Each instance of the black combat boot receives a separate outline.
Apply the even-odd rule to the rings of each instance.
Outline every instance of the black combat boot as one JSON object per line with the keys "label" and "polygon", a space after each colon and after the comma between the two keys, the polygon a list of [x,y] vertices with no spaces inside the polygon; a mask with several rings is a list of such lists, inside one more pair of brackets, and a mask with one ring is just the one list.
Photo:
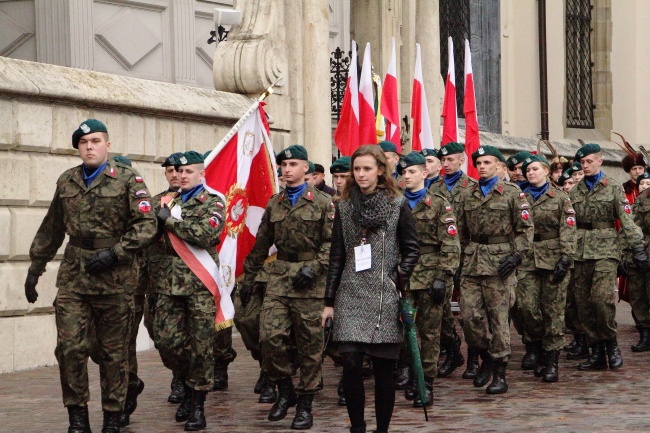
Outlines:
{"label": "black combat boot", "polygon": [[608,369],[606,354],[605,342],[597,342],[592,347],[592,352],[590,357],[584,362],[578,365],[578,369],[583,371],[594,370],[599,370]]}
{"label": "black combat boot", "polygon": [[366,425],[365,420],[362,426],[352,427],[350,427],[350,433],[366,433]]}
{"label": "black combat boot", "polygon": [[192,407],[192,389],[185,385],[184,388],[184,395],[183,399],[176,412],[175,417],[176,422],[180,422],[187,421],[190,415]]}
{"label": "black combat boot", "polygon": [[606,349],[609,366],[610,369],[617,369],[622,367],[623,363],[622,356],[617,342],[617,338],[615,336],[613,339],[607,340],[605,342]]}
{"label": "black combat boot", "polygon": [[297,399],[292,380],[290,377],[281,380],[277,382],[278,390],[278,396],[277,400],[270,410],[268,417],[268,421],[278,421],[283,419],[286,417],[288,409],[296,405]]}
{"label": "black combat boot", "polygon": [[275,383],[273,383],[265,374],[260,394],[258,401],[260,403],[275,403],[277,400],[277,395]]}
{"label": "black combat boot", "polygon": [[479,353],[478,349],[472,348],[468,348],[467,368],[462,375],[462,379],[474,379],[478,371],[479,365],[478,363]]}
{"label": "black combat boot", "polygon": [[546,352],[546,364],[542,381],[550,383],[557,382],[558,380],[558,374],[560,351],[555,349],[554,351]]}
{"label": "black combat boot", "polygon": [[398,366],[396,379],[395,380],[395,390],[405,390],[409,381],[411,376],[410,373],[410,368],[407,366]]}
{"label": "black combat boot", "polygon": [[507,362],[502,359],[498,359],[493,361],[493,381],[486,389],[486,394],[502,394],[508,392],[508,385],[506,381],[506,374]]}
{"label": "black combat boot", "polygon": [[492,366],[493,362],[491,357],[486,349],[481,349],[479,352],[482,362],[475,377],[472,384],[476,387],[483,387],[488,382],[493,369]]}
{"label": "black combat boot", "polygon": [[577,344],[576,333],[573,333],[572,336],[572,340],[568,345],[564,346],[563,350],[565,351],[569,351],[569,352],[574,350]]}
{"label": "black combat boot", "polygon": [[586,334],[576,334],[575,337],[577,343],[573,350],[567,351],[567,360],[573,360],[586,359],[590,357]]}
{"label": "black combat boot", "polygon": [[445,360],[441,366],[438,370],[437,377],[446,377],[450,375],[454,372],[456,368],[461,366],[464,364],[465,360],[460,350],[461,344],[461,340],[458,335],[454,335],[454,339],[451,343],[446,345],[446,350],[447,354]]}
{"label": "black combat boot", "polygon": [[176,404],[182,403],[185,394],[185,390],[184,385],[182,381],[175,378],[173,378],[170,386],[171,388],[171,392],[168,398],[168,402]]}
{"label": "black combat boot", "polygon": [[254,387],[254,393],[257,394],[261,394],[262,389],[264,385],[265,377],[266,376],[264,372],[260,370],[260,374],[256,383]]}
{"label": "black combat boot", "polygon": [[196,431],[204,429],[206,426],[206,420],[204,414],[204,405],[207,391],[201,391],[193,390],[191,400],[191,409],[188,420],[185,424],[184,429],[186,431]]}
{"label": "black combat boot", "polygon": [[635,345],[631,346],[631,350],[634,352],[644,352],[650,350],[650,328],[640,328],[639,332],[640,336],[639,342]]}
{"label": "black combat boot", "polygon": [[538,378],[539,378],[543,377],[545,373],[545,369],[547,365],[549,354],[552,352],[542,351],[540,355],[537,358],[537,363],[534,370],[534,376]]}
{"label": "black combat boot", "polygon": [[347,406],[347,404],[344,392],[343,382],[343,378],[342,377],[338,384],[337,393],[339,397],[338,403],[337,401],[338,406]]}
{"label": "black combat boot", "polygon": [[224,390],[228,388],[228,363],[216,362],[214,365],[214,380],[213,389],[214,391],[219,390]]}
{"label": "black combat boot", "polygon": [[137,400],[138,396],[142,393],[145,385],[142,380],[138,379],[138,383],[134,385],[128,385],[127,393],[124,410],[122,413],[120,423],[121,427],[126,427],[130,422],[130,415],[134,412],[137,407]]}
{"label": "black combat boot", "polygon": [[404,395],[406,400],[411,401],[415,399],[416,394],[416,390],[415,379],[411,377],[408,382],[404,390]]}
{"label": "black combat boot", "polygon": [[311,428],[313,424],[312,408],[312,404],[314,396],[313,394],[305,394],[297,397],[297,404],[296,413],[291,425],[291,429],[302,430]]}
{"label": "black combat boot", "polygon": [[[429,378],[425,378],[425,396],[427,400],[426,406],[428,407],[433,405],[433,392],[432,394],[434,380]],[[424,406],[420,398],[419,393],[416,393],[416,396],[413,402],[413,408],[420,408]]]}
{"label": "black combat boot", "polygon": [[542,348],[540,340],[535,342],[527,343],[525,344],[526,348],[526,352],[522,359],[521,366],[521,370],[534,370],[538,363],[541,355]]}
{"label": "black combat boot", "polygon": [[121,412],[103,411],[103,424],[102,433],[120,433],[120,428]]}
{"label": "black combat boot", "polygon": [[68,433],[92,433],[89,422],[88,406],[68,406],[67,408],[69,416],[69,424]]}

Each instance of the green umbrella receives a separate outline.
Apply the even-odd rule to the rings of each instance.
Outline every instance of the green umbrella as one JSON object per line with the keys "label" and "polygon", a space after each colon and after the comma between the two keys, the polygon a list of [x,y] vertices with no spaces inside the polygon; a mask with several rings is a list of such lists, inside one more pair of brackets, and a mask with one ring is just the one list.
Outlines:
{"label": "green umbrella", "polygon": [[423,408],[425,416],[425,420],[428,421],[428,416],[426,404],[428,403],[426,392],[424,376],[416,333],[415,318],[417,310],[412,304],[410,300],[406,298],[401,298],[401,311],[402,321],[405,327],[405,334],[410,356],[412,370],[416,384],[416,389],[423,404]]}

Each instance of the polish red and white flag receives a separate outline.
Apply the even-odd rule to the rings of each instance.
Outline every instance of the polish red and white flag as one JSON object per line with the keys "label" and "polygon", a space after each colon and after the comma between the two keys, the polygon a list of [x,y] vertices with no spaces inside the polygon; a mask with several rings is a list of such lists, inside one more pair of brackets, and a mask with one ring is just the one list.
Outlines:
{"label": "polish red and white flag", "polygon": [[479,175],[477,170],[473,164],[469,164],[468,161],[471,161],[471,155],[480,147],[479,130],[477,115],[472,66],[471,57],[471,50],[467,38],[465,41],[464,74],[465,78],[464,87],[464,101],[463,110],[465,117],[465,121],[466,133],[465,137],[466,169],[466,174],[474,179],[478,179]]}
{"label": "polish red and white flag", "polygon": [[412,128],[412,151],[420,151],[425,148],[430,149],[435,149],[432,132],[423,78],[421,56],[421,48],[419,44],[416,44],[416,56],[414,78],[412,92],[412,104],[411,108]]}
{"label": "polish red and white flag", "polygon": [[377,144],[377,134],[375,112],[375,103],[374,99],[372,75],[371,54],[370,43],[367,43],[363,60],[359,85],[359,118],[360,122],[359,133],[359,141],[360,145],[373,144]]}
{"label": "polish red and white flag", "polygon": [[360,123],[359,112],[358,69],[357,51],[355,41],[351,41],[351,60],[348,72],[348,77],[339,119],[337,126],[334,133],[334,141],[342,156],[351,156],[354,151],[360,146],[359,135],[359,127]]}
{"label": "polish red and white flag", "polygon": [[458,130],[457,109],[456,94],[455,71],[453,44],[451,36],[448,39],[448,71],[446,79],[442,112],[443,122],[443,127],[441,145],[445,145],[450,142],[458,142]]}
{"label": "polish red and white flag", "polygon": [[380,111],[386,120],[386,139],[395,144],[399,153],[401,153],[400,122],[398,92],[396,65],[396,58],[395,39],[393,36],[392,41],[392,51],[388,69],[385,76],[382,91],[380,107]]}

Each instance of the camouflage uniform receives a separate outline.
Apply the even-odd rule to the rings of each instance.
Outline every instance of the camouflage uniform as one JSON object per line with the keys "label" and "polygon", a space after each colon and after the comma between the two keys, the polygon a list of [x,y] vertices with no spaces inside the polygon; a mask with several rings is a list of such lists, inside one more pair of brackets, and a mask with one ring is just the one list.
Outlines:
{"label": "camouflage uniform", "polygon": [[[272,381],[276,382],[289,378],[291,371],[287,349],[290,330],[294,333],[300,357],[300,382],[296,389],[297,394],[314,394],[318,389],[321,376],[320,358],[323,341],[323,334],[320,317],[324,303],[325,276],[328,263],[331,237],[331,221],[333,217],[333,208],[330,197],[309,185],[293,207],[284,192],[273,196],[267,206],[257,233],[256,244],[244,263],[246,274],[244,284],[253,284],[268,255],[269,249],[274,243],[278,250],[277,259],[268,266],[268,279],[260,316],[260,337],[263,359],[263,369]],[[298,291],[293,288],[291,280],[305,264],[310,266],[316,276],[311,285],[303,291]]]}
{"label": "camouflage uniform", "polygon": [[575,212],[566,193],[549,185],[548,190],[535,201],[530,193],[526,194],[535,223],[535,232],[533,246],[528,252],[518,269],[516,293],[517,303],[525,333],[530,337],[533,343],[540,342],[545,351],[557,351],[564,347],[563,326],[566,295],[567,276],[559,283],[553,283],[553,271],[560,257],[572,258],[575,252],[575,227],[576,223]]}
{"label": "camouflage uniform", "polygon": [[[420,245],[420,256],[410,279],[410,288],[407,296],[413,300],[418,312],[416,316],[416,325],[420,342],[422,364],[425,377],[431,381],[437,376],[438,360],[440,352],[440,333],[444,303],[449,302],[453,288],[453,275],[460,263],[460,244],[456,226],[455,216],[449,203],[443,194],[429,192],[423,198],[412,210]],[[437,305],[432,302],[429,290],[435,278],[445,280],[446,293],[444,302]]]}
{"label": "camouflage uniform", "polygon": [[[646,274],[633,265],[632,260],[630,260],[627,266],[628,276],[628,284],[631,308],[636,325],[641,328],[650,328],[650,297],[649,288],[647,284]],[[646,190],[638,196],[633,206],[634,216],[634,221],[641,229],[644,235],[644,244],[647,251],[650,244],[650,190]]]}
{"label": "camouflage uniform", "polygon": [[[575,261],[575,293],[580,321],[584,327],[590,345],[616,338],[615,305],[615,296],[617,267],[620,257],[622,246],[632,248],[643,243],[643,235],[640,228],[634,224],[631,213],[631,209],[620,183],[603,174],[599,182],[589,192],[584,179],[570,191],[570,197],[576,212],[577,226],[577,239]],[[621,231],[617,234],[614,225],[616,219],[620,219]]]}
{"label": "camouflage uniform", "polygon": [[148,278],[146,259],[141,251],[134,257],[134,261],[138,270],[138,281],[133,294],[133,306],[134,310],[133,325],[131,331],[129,342],[129,386],[133,387],[138,385],[140,381],[138,374],[138,370],[136,346],[139,325],[143,318],[146,292],[148,288]]}
{"label": "camouflage uniform", "polygon": [[[458,202],[457,217],[463,252],[460,307],[463,320],[463,331],[469,347],[483,350],[487,349],[492,359],[507,361],[510,355],[509,310],[514,303],[516,279],[514,272],[504,280],[498,276],[499,260],[517,251],[523,257],[532,246],[533,234],[533,225],[528,203],[517,186],[499,179],[485,199],[478,184],[466,190]],[[488,327],[492,338],[488,339]]]}
{"label": "camouflage uniform", "polygon": [[[65,406],[84,406],[89,400],[87,358],[94,349],[100,366],[100,379],[103,411],[112,412],[123,411],[128,381],[128,344],[133,318],[133,295],[129,290],[137,286],[138,273],[133,264],[134,254],[153,240],[156,230],[155,215],[151,210],[150,195],[140,176],[133,169],[110,160],[103,172],[87,187],[84,181],[82,166],[71,168],[59,177],[52,202],[30,248],[30,272],[40,276],[45,270],[46,263],[53,259],[66,234],[70,236],[57,277],[58,292],[54,303],[57,328],[57,346],[55,352],[58,361]],[[113,247],[119,261],[112,269],[91,275],[85,271],[85,262],[99,250]],[[92,348],[94,338],[96,338],[96,349]]]}
{"label": "camouflage uniform", "polygon": [[156,345],[166,366],[172,369],[174,375],[194,391],[211,391],[213,384],[213,349],[214,323],[216,312],[214,297],[201,281],[177,254],[171,244],[168,233],[172,233],[182,240],[196,247],[206,249],[218,265],[219,259],[215,246],[219,243],[219,238],[223,229],[224,213],[224,203],[222,199],[203,190],[183,204],[180,197],[174,198],[170,206],[181,206],[183,219],[168,218],[165,223],[165,233],[162,246],[166,253],[156,265],[157,276],[155,290],[158,295],[155,306],[154,331]]}

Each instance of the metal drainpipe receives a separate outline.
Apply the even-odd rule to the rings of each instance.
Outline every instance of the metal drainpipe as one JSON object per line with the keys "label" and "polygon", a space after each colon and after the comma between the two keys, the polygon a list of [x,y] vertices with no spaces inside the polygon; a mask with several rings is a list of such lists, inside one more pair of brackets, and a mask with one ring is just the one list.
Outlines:
{"label": "metal drainpipe", "polygon": [[546,0],[538,0],[538,19],[539,41],[539,57],[540,79],[540,100],[541,122],[541,140],[549,140],[548,100],[548,87],[547,64],[547,52],[546,29]]}

